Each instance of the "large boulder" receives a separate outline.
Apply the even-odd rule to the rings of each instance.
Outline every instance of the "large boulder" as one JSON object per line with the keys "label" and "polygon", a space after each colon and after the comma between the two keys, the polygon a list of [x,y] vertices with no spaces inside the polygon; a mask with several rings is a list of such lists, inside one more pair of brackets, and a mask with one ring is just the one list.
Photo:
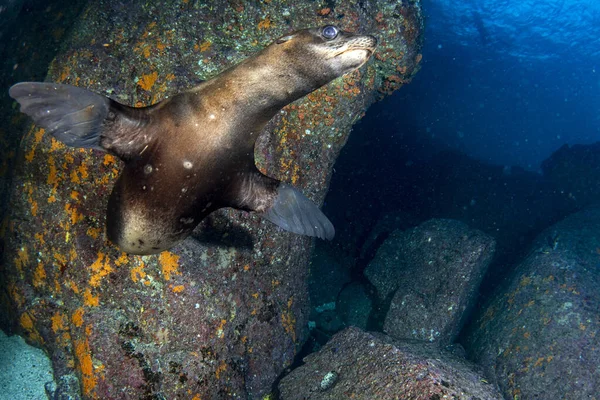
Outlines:
{"label": "large boulder", "polygon": [[355,327],[351,327],[335,335],[321,350],[306,357],[303,365],[295,369],[281,380],[278,387],[283,400],[337,400],[341,399],[414,400],[451,399],[464,400],[480,399],[491,400],[502,400],[502,397],[493,385],[485,383],[476,366],[468,362],[427,343],[394,341],[384,335],[365,332]]}
{"label": "large boulder", "polygon": [[[312,240],[281,231],[256,216],[233,210],[223,210],[209,217],[190,239],[157,256],[128,256],[104,240],[105,211],[109,193],[122,165],[115,157],[94,151],[67,148],[34,126],[26,132],[16,158],[9,211],[0,228],[5,249],[0,281],[0,305],[12,327],[51,355],[56,377],[76,373],[81,381],[84,398],[244,398],[257,399],[267,393],[276,377],[291,361],[306,337],[308,316],[307,269]],[[256,149],[257,165],[265,174],[291,183],[319,203],[324,197],[333,164],[354,123],[375,99],[401,86],[418,68],[422,20],[419,2],[398,3],[349,1],[326,7],[310,2],[289,2],[202,1],[122,2],[91,0],[77,21],[50,67],[48,80],[86,87],[132,105],[147,105],[214,75],[255,52],[279,36],[301,27],[335,23],[347,29],[375,33],[381,42],[376,55],[363,69],[340,79],[285,108],[269,127],[269,133]]]}
{"label": "large boulder", "polygon": [[410,230],[393,232],[381,246],[376,255],[365,271],[365,275],[377,289],[381,301],[390,305],[384,323],[384,331],[393,337],[400,339],[416,339],[430,341],[436,341],[441,345],[447,345],[454,341],[463,325],[468,312],[476,300],[480,283],[494,254],[495,241],[491,237],[460,222],[451,220],[430,220]]}
{"label": "large boulder", "polygon": [[506,398],[583,399],[596,399],[600,391],[600,259],[600,207],[594,207],[572,215],[540,234],[534,242],[526,258],[517,266],[508,282],[481,313],[469,329],[465,345],[471,357],[485,368],[488,376],[497,381]]}

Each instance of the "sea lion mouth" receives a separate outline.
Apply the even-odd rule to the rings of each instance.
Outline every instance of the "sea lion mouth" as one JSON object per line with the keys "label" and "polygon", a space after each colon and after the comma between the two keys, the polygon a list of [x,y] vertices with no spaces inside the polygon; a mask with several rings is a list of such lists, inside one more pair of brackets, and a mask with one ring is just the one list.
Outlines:
{"label": "sea lion mouth", "polygon": [[353,48],[351,49],[347,49],[338,53],[333,56],[335,57],[333,58],[342,56],[347,57],[360,57],[364,54],[364,58],[367,59],[371,57],[374,52],[375,51],[367,48]]}
{"label": "sea lion mouth", "polygon": [[377,46],[377,39],[374,37],[369,35],[356,38],[352,38],[347,45],[334,55],[335,58],[342,55],[347,56],[357,56],[359,53],[364,52],[366,53],[366,59],[370,58],[373,54]]}

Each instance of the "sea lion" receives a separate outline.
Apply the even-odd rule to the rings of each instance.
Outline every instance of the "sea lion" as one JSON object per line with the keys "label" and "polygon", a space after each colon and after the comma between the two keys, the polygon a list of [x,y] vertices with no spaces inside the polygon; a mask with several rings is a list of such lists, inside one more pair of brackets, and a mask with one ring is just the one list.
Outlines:
{"label": "sea lion", "polygon": [[254,161],[254,148],[257,137],[267,122],[283,107],[333,80],[363,65],[375,50],[377,41],[373,36],[352,34],[329,25],[324,27],[300,30],[282,37],[252,57],[191,89],[149,107],[133,108],[82,88],[54,83],[24,82],[10,87],[9,94],[21,105],[21,110],[58,139],[69,146],[102,150],[118,156],[126,163],[110,195],[107,210],[106,231],[108,239],[129,254],[153,254],[167,249],[190,234],[202,219],[219,208],[227,207],[256,212],[285,230],[331,240],[334,235],[334,227],[316,205],[291,186],[259,173]]}

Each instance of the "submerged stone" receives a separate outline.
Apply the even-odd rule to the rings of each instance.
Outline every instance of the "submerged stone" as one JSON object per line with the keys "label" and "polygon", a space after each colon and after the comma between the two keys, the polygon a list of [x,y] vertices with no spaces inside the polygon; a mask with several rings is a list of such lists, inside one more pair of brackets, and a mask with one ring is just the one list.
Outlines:
{"label": "submerged stone", "polygon": [[572,215],[541,233],[533,243],[527,256],[514,270],[507,284],[502,287],[487,307],[483,309],[471,325],[464,344],[470,356],[484,367],[488,376],[496,381],[507,398],[536,398],[541,397],[551,399],[594,399],[600,392],[600,289],[600,207],[596,206]]}
{"label": "submerged stone", "polygon": [[476,300],[479,286],[494,253],[495,241],[481,231],[471,229],[463,223],[452,220],[430,220],[412,229],[392,233],[379,249],[376,256],[366,269],[365,274],[377,289],[381,301],[390,305],[384,323],[384,331],[394,338],[403,339],[416,339],[439,343],[441,345],[451,344],[456,338],[467,317],[468,312]]}
{"label": "submerged stone", "polygon": [[501,396],[494,385],[486,383],[476,366],[466,361],[426,343],[395,341],[384,335],[365,332],[355,327],[350,327],[335,335],[321,350],[306,357],[303,365],[293,370],[280,381],[279,388],[283,400],[337,400],[346,398],[387,400],[404,399],[439,399],[450,398],[460,400],[482,399],[491,400],[502,400]]}

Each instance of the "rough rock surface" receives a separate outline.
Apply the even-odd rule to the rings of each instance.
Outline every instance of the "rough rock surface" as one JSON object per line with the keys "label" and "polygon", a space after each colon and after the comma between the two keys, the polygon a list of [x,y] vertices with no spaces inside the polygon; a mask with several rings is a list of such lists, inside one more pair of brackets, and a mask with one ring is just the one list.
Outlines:
{"label": "rough rock surface", "polygon": [[33,347],[24,342],[22,337],[16,335],[10,337],[6,336],[4,332],[0,329],[0,399],[13,400],[39,400],[45,398],[45,384],[53,381],[52,367],[50,361],[44,352],[38,348]]}
{"label": "rough rock surface", "polygon": [[384,331],[395,338],[436,341],[443,345],[452,343],[456,338],[464,322],[466,312],[476,299],[479,285],[493,256],[495,243],[491,237],[460,222],[451,220],[430,220],[410,230],[393,232],[379,249],[376,256],[366,269],[365,274],[378,291],[381,301],[391,300],[384,324]]}
{"label": "rough rock surface", "polygon": [[494,298],[469,328],[469,333],[464,344],[470,356],[484,367],[489,377],[496,379],[506,398],[583,399],[598,399],[600,391],[600,264],[600,207],[596,206],[572,215],[540,234],[531,247],[529,254],[514,271],[508,283]]}
{"label": "rough rock surface", "polygon": [[[113,156],[97,152],[67,148],[34,126],[26,132],[15,161],[10,210],[0,226],[0,239],[6,244],[0,280],[2,312],[10,318],[10,326],[50,353],[57,377],[74,371],[80,379],[84,398],[203,398],[260,398],[269,391],[275,378],[291,361],[306,335],[308,300],[306,277],[311,240],[284,232],[253,215],[231,210],[219,211],[205,221],[193,237],[159,256],[128,256],[104,240],[105,208],[112,185],[122,166]],[[287,107],[270,126],[270,132],[256,149],[257,166],[268,175],[292,183],[315,201],[323,200],[332,166],[355,121],[375,99],[400,87],[418,70],[422,21],[419,2],[344,2],[328,8],[313,2],[182,1],[130,2],[92,0],[80,16],[50,68],[48,80],[86,87],[128,104],[142,106],[160,101],[166,96],[208,78],[257,51],[280,35],[301,27],[334,23],[346,29],[377,33],[380,43],[376,56],[366,66]]]}
{"label": "rough rock surface", "polygon": [[370,260],[375,256],[376,252],[379,247],[391,233],[397,230],[405,230],[416,226],[419,222],[414,216],[402,211],[395,211],[382,215],[377,221],[375,225],[371,230],[363,245],[362,245],[360,257],[364,260]]}
{"label": "rough rock surface", "polygon": [[346,399],[409,400],[458,399],[470,400],[474,399],[499,400],[503,398],[493,385],[485,383],[475,366],[427,343],[394,341],[382,334],[371,334],[354,327],[350,327],[334,336],[318,353],[313,353],[305,358],[305,364],[295,369],[281,380],[279,387],[281,398],[287,400],[333,400]]}

